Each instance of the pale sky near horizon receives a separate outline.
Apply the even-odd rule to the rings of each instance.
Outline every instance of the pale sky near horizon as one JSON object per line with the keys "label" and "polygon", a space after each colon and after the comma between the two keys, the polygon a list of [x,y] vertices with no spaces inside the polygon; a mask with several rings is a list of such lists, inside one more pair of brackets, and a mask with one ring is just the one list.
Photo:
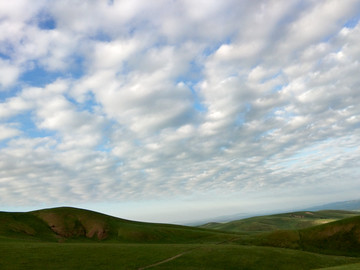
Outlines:
{"label": "pale sky near horizon", "polygon": [[0,1],[0,211],[23,211],[64,205],[86,208],[130,219],[161,222],[180,222],[230,214],[294,208],[336,201],[358,199],[360,167],[360,2],[356,0],[262,0],[256,1],[234,0],[116,0],[110,1],[80,0],[36,1],[24,0]]}

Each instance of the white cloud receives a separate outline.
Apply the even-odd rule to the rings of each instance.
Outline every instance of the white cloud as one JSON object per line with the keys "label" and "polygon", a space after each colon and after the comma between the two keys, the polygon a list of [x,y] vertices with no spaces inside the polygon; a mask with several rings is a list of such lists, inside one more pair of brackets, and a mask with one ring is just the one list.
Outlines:
{"label": "white cloud", "polygon": [[138,40],[118,40],[110,42],[98,42],[95,46],[92,67],[96,69],[111,69],[122,70],[122,67],[125,61],[131,57],[137,50],[138,46],[139,48]]}
{"label": "white cloud", "polygon": [[18,78],[20,71],[18,67],[9,63],[9,61],[4,61],[0,59],[0,92],[4,87],[5,89],[15,83]]}
{"label": "white cloud", "polygon": [[32,104],[28,102],[28,101],[21,97],[14,97],[7,99],[6,102],[1,103],[0,106],[0,119],[5,119],[16,115],[31,108],[32,108]]}
{"label": "white cloud", "polygon": [[308,10],[304,10],[298,19],[288,26],[288,34],[282,48],[286,49],[290,45],[292,50],[301,48],[314,42],[318,42],[339,30],[339,28],[346,22],[347,18],[350,18],[356,14],[356,9],[354,6],[358,5],[357,1],[351,0],[342,2],[334,1],[323,1],[311,6]]}
{"label": "white cloud", "polygon": [[42,0],[34,2],[29,1],[25,0],[16,0],[18,1],[6,2],[1,2],[0,5],[0,18],[7,20],[14,21],[23,21],[25,22],[33,18],[34,15],[38,12],[41,7],[43,7],[45,2]]}
{"label": "white cloud", "polygon": [[6,139],[11,138],[20,134],[21,132],[17,129],[8,126],[2,125],[0,125],[0,141]]}
{"label": "white cloud", "polygon": [[[336,177],[346,174],[348,186],[353,188],[358,174],[357,142],[360,119],[359,70],[359,25],[343,26],[360,11],[357,1],[286,1],[165,1],[148,2],[138,1],[102,1],[70,1],[40,2],[25,13],[30,1],[19,1],[7,7],[0,25],[0,53],[5,56],[0,61],[0,83],[6,91],[0,101],[1,139],[7,141],[0,149],[2,193],[8,191],[1,201],[14,202],[21,196],[21,203],[109,201],[195,196],[199,194],[230,194],[235,198],[238,194],[276,192],[281,195],[284,190],[299,190],[297,194],[308,191],[302,186],[313,185],[320,189],[326,186],[328,194],[336,193]],[[46,17],[54,20],[55,29],[45,29],[38,24]],[[49,75],[50,79],[36,83],[36,73]],[[24,79],[31,72],[35,78]]]}

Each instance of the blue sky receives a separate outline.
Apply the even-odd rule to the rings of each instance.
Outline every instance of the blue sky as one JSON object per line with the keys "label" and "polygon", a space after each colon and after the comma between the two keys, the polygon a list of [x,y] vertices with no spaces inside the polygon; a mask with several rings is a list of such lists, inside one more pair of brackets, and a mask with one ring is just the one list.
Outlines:
{"label": "blue sky", "polygon": [[188,0],[74,1],[17,0],[0,2],[0,204],[3,211],[22,211],[65,205],[87,208],[130,219],[163,222],[182,222],[231,214],[287,209],[358,198],[360,167],[360,46],[360,2],[356,0],[334,1],[290,1]]}

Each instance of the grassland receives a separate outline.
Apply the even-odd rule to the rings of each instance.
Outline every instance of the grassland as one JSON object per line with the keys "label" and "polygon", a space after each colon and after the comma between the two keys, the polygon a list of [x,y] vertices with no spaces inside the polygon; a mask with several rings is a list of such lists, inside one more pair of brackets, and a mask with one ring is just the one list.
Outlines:
{"label": "grassland", "polygon": [[240,269],[259,270],[263,269],[276,270],[284,269],[299,270],[326,267],[338,264],[347,264],[355,261],[359,261],[359,259],[335,256],[330,256],[306,252],[287,249],[268,247],[229,245],[222,246],[208,245],[201,248],[193,252],[188,253],[175,260],[157,267],[156,269]]}
{"label": "grassland", "polygon": [[[360,217],[353,217],[322,225],[298,230],[279,230],[267,232],[227,232],[208,229],[174,225],[134,222],[80,209],[70,208],[56,208],[24,213],[10,213],[0,212],[0,269],[68,269],[225,269],[311,269],[337,266],[350,267],[360,262]],[[346,212],[326,212],[326,218],[331,214],[334,219],[350,213]],[[279,223],[284,225],[287,221],[283,219]],[[358,269],[356,268],[338,268],[342,269]],[[292,222],[288,227],[294,226]]]}
{"label": "grassland", "polygon": [[141,244],[126,244],[104,243],[39,243],[29,242],[25,243],[19,242],[14,242],[8,243],[2,242],[0,245],[0,269],[96,269],[136,269],[147,264],[161,260],[174,255],[187,249],[187,246],[175,245],[151,244],[147,245]]}

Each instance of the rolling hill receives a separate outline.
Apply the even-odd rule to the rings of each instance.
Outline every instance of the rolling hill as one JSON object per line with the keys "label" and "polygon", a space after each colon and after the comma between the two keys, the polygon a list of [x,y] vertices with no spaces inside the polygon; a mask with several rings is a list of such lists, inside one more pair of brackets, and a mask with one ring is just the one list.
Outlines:
{"label": "rolling hill", "polygon": [[213,231],[199,228],[165,224],[158,224],[130,221],[87,210],[67,207],[61,207],[59,208],[47,209],[23,213],[14,213],[0,212],[0,239],[18,239],[42,241],[82,241],[86,240],[129,243],[194,243],[222,241],[234,237],[232,234]]}
{"label": "rolling hill", "polygon": [[307,250],[312,251],[333,254],[338,254],[360,256],[360,216],[357,216],[340,220],[326,224],[305,229],[299,231],[300,240],[300,244],[303,250]]}
{"label": "rolling hill", "polygon": [[268,246],[285,248],[296,249],[324,254],[351,256],[360,257],[360,216],[356,216],[349,218],[343,219],[325,224],[311,227],[299,230],[278,230],[270,232],[250,235],[243,237],[236,242],[248,245]]}
{"label": "rolling hill", "polygon": [[249,218],[223,223],[210,223],[199,226],[202,228],[233,232],[262,232],[280,230],[288,230],[301,229],[309,227],[327,223],[349,217],[355,216],[360,214],[359,212],[338,210],[323,210],[315,212],[306,211],[296,212],[280,214],[263,216]]}

